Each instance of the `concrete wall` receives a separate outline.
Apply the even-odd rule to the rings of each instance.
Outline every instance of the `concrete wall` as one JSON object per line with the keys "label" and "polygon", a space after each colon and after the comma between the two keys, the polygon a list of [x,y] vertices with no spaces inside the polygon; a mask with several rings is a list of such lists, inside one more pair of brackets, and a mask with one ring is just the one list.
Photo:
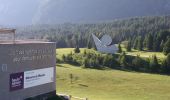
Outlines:
{"label": "concrete wall", "polygon": [[[29,97],[32,97],[46,93],[51,92],[56,90],[56,71],[55,73],[56,67],[55,69],[56,63],[56,58],[55,43],[43,42],[44,43],[39,42],[29,43],[24,43],[20,42],[22,43],[10,44],[0,44],[0,100],[22,100]],[[39,69],[50,68],[52,67],[54,68],[53,73],[54,76],[52,80],[54,81],[52,82],[51,82],[35,86],[27,88],[23,88],[14,90],[11,90],[10,87],[11,82],[10,81],[10,77],[12,74],[17,73],[35,70]]]}

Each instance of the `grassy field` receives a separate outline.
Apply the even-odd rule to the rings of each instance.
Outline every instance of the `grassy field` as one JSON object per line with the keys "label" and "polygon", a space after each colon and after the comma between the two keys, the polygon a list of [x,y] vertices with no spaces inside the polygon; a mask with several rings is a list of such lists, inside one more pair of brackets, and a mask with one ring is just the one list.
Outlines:
{"label": "grassy field", "polygon": [[[76,67],[68,64],[60,64],[58,65],[57,66],[57,92],[71,95],[81,97],[87,97],[91,100],[169,100],[170,98],[170,77],[168,76],[157,75],[131,72],[127,72],[115,70],[102,70],[88,69],[84,69],[80,67]],[[69,76],[71,74],[73,74],[73,83],[71,84]]]}
{"label": "grassy field", "polygon": [[[163,60],[166,56],[161,52],[151,52],[141,51],[133,50],[132,48],[132,52],[126,52],[127,55],[135,56],[140,55],[140,57],[149,58],[153,56],[154,55],[156,55],[158,59]],[[60,57],[64,54],[67,54],[71,52],[74,52],[74,49],[72,48],[64,48],[60,49],[57,49],[57,55],[58,53],[57,57],[60,58],[62,58]],[[82,48],[80,49],[82,53],[84,50],[85,50],[85,48]],[[124,51],[126,50],[124,49],[126,48],[122,47]],[[86,49],[87,51],[88,50],[90,49]],[[92,50],[95,52],[97,51]]]}
{"label": "grassy field", "polygon": [[[84,69],[78,66],[74,66],[67,64],[58,64],[57,67],[57,92],[60,93],[76,96],[81,97],[86,97],[90,99],[88,100],[170,100],[170,77],[168,76],[141,73],[133,72],[128,72],[116,70],[107,69],[107,70],[86,69]],[[62,54],[66,54],[70,53],[73,49],[72,48],[68,48],[66,49],[57,49],[57,53],[58,53],[57,57],[60,58]],[[71,84],[69,75],[73,73],[73,83]],[[83,51],[83,49],[80,50]]]}
{"label": "grassy field", "polygon": [[[153,56],[154,55],[156,55],[158,59],[162,61],[166,56],[161,52],[153,52],[143,51],[139,51],[134,49],[133,48],[131,52],[126,52],[128,56],[129,55],[134,56],[140,55],[140,57],[147,58],[149,58]],[[122,44],[121,47],[123,51],[126,51],[125,46]]]}
{"label": "grassy field", "polygon": [[[62,49],[58,49],[56,50],[57,58],[61,59],[61,58],[63,54],[66,55],[72,52],[73,54],[74,52],[74,48],[60,48]],[[95,52],[97,52],[95,50],[91,49],[80,48],[81,53],[85,51],[84,50],[90,51],[88,50]]]}

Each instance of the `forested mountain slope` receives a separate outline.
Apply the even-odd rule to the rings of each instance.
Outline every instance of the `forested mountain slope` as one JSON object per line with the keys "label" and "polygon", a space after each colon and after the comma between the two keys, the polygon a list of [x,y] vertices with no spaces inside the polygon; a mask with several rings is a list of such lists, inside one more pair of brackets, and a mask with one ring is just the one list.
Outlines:
{"label": "forested mountain slope", "polygon": [[133,37],[139,35],[143,37],[144,39],[144,36],[150,33],[154,35],[154,34],[158,34],[161,31],[169,30],[170,28],[170,16],[154,16],[152,17],[139,17],[126,19],[120,20],[115,20],[107,22],[90,24],[70,24],[72,23],[59,24],[47,25],[49,24],[43,25],[35,25],[23,27],[18,27],[17,33],[17,37],[21,39],[22,38],[41,39],[47,39],[50,41],[54,41],[58,43],[57,47],[74,47],[76,46],[78,41],[78,43],[80,47],[86,47],[89,43],[91,44],[92,43],[91,34],[94,33],[99,37],[100,37],[104,34],[109,34],[114,39],[113,43],[117,43],[121,41],[129,39],[129,37]]}

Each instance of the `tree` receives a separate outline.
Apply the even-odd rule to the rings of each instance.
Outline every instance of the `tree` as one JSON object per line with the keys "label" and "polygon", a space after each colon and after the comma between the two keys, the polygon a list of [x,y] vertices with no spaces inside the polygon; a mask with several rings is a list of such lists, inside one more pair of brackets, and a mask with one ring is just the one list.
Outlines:
{"label": "tree", "polygon": [[153,72],[159,72],[159,65],[158,60],[156,56],[157,55],[153,55],[150,61],[150,70]]}
{"label": "tree", "polygon": [[138,42],[138,38],[136,37],[134,41],[133,48],[136,49],[137,49]]}
{"label": "tree", "polygon": [[127,48],[126,48],[129,53],[131,50],[131,40],[129,40],[127,46]]}
{"label": "tree", "polygon": [[152,34],[149,34],[147,37],[146,43],[146,47],[148,50],[152,50],[153,48],[152,49],[153,45],[153,38]]}
{"label": "tree", "polygon": [[168,57],[164,60],[163,61],[161,65],[162,71],[163,72],[169,74],[170,74],[170,53],[166,56]]}
{"label": "tree", "polygon": [[89,37],[89,39],[87,43],[87,48],[90,49],[92,48],[91,37]]}
{"label": "tree", "polygon": [[155,36],[153,44],[153,48],[152,46],[154,52],[155,51],[157,51],[155,52],[160,51],[160,45],[161,41],[159,37]]}
{"label": "tree", "polygon": [[118,64],[116,60],[114,59],[113,55],[109,55],[109,54],[105,56],[104,55],[103,64],[103,65],[108,67],[113,68],[114,66],[118,66]]}
{"label": "tree", "polygon": [[161,72],[166,73],[167,73],[168,69],[167,71],[167,64],[166,59],[162,61],[161,66]]}
{"label": "tree", "polygon": [[169,52],[170,54],[170,39],[169,37],[165,44],[163,50],[163,52],[166,56]]}
{"label": "tree", "polygon": [[143,64],[142,60],[138,54],[132,61],[132,65],[134,69],[134,70],[138,70]]}
{"label": "tree", "polygon": [[80,53],[80,50],[78,46],[76,46],[76,48],[74,50],[75,53]]}
{"label": "tree", "polygon": [[110,56],[106,55],[103,60],[103,65],[105,66],[109,66],[109,57]]}
{"label": "tree", "polygon": [[122,51],[122,49],[120,43],[118,45],[118,53],[121,53]]}
{"label": "tree", "polygon": [[138,37],[137,49],[141,51],[143,48],[143,42],[141,36]]}
{"label": "tree", "polygon": [[146,34],[143,42],[143,47],[146,48],[147,48],[147,36]]}
{"label": "tree", "polygon": [[164,45],[164,40],[162,40],[160,46],[160,51],[163,51]]}
{"label": "tree", "polygon": [[127,67],[127,60],[125,52],[121,52],[123,53],[119,56],[119,62],[121,66],[126,67]]}
{"label": "tree", "polygon": [[66,57],[63,53],[62,58],[62,59],[65,63],[66,60]]}
{"label": "tree", "polygon": [[167,64],[167,66],[169,66],[170,68],[170,52],[167,56],[166,60]]}
{"label": "tree", "polygon": [[83,67],[87,68],[87,67],[91,66],[89,64],[89,58],[85,57],[87,58],[82,59],[84,60],[83,63]]}
{"label": "tree", "polygon": [[83,53],[85,56],[87,53],[86,48]]}

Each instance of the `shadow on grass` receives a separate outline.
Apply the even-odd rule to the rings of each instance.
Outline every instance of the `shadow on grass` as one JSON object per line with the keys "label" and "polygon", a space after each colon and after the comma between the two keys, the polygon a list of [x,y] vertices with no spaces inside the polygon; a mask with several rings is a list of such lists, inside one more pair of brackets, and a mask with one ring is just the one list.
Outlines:
{"label": "shadow on grass", "polygon": [[69,68],[66,66],[64,66],[60,64],[55,65],[58,67],[60,67]]}
{"label": "shadow on grass", "polygon": [[141,73],[150,74],[159,75],[170,76],[170,74],[163,73],[159,72],[154,72],[141,70],[135,70],[128,68],[124,68],[119,67],[115,68],[111,68],[111,69],[116,70],[128,72],[135,73]]}
{"label": "shadow on grass", "polygon": [[89,69],[102,70],[106,70],[106,67],[99,67],[97,68],[93,67],[89,67],[79,66],[82,67],[84,69]]}
{"label": "shadow on grass", "polygon": [[87,85],[81,84],[77,84],[80,86],[85,87],[89,87]]}
{"label": "shadow on grass", "polygon": [[[154,72],[142,70],[134,70],[129,67],[127,67],[123,68],[119,66],[115,67],[115,66],[111,68],[109,67],[105,67],[107,66],[103,67],[99,66],[100,67],[85,67],[77,64],[65,63],[61,63],[64,64],[69,64],[76,67],[80,67],[84,69],[89,69],[102,70],[108,70],[108,69],[112,70],[116,70],[128,72],[137,73],[143,73],[152,74],[159,75],[170,76],[170,74],[159,72]],[[57,67],[60,67],[69,68],[60,64],[57,64]]]}
{"label": "shadow on grass", "polygon": [[56,96],[51,97],[46,100],[66,100],[62,97],[60,97],[56,95]]}

